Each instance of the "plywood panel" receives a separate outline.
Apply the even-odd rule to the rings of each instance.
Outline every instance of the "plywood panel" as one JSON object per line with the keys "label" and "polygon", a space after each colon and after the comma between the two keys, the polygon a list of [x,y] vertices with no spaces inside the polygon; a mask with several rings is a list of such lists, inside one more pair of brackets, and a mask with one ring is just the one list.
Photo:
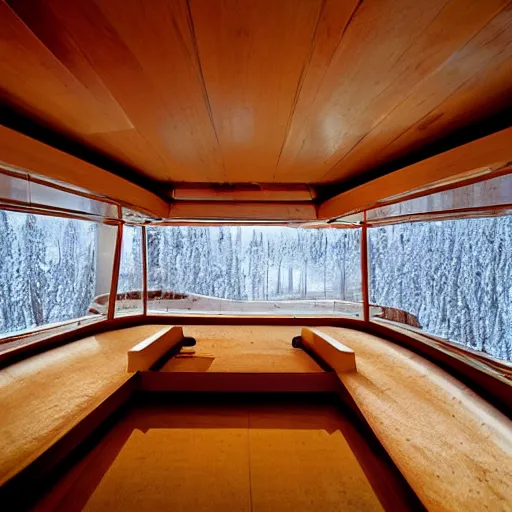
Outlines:
{"label": "plywood panel", "polygon": [[[419,96],[424,101],[431,94],[444,86],[445,78],[436,74],[438,68],[443,65],[450,70],[458,86],[466,79],[452,57],[508,3],[503,0],[484,2],[465,0],[417,2],[413,8],[410,1],[366,1],[360,5],[335,54],[314,100],[307,96],[298,99],[297,117],[292,120],[290,134],[280,162],[278,176],[282,181],[293,180],[326,181],[349,177],[342,160],[375,126],[394,112],[407,96],[427,80],[432,80]],[[481,65],[475,55],[475,60],[467,64],[475,73]],[[369,150],[374,156],[382,146],[375,144]],[[392,122],[393,128],[403,120],[397,115]],[[404,123],[408,125],[420,119],[420,115],[413,120],[409,117]]]}
{"label": "plywood panel", "polygon": [[190,511],[222,511],[229,509],[247,512],[251,511],[247,430],[209,428],[176,429],[152,429],[146,432],[134,430],[128,440],[86,506],[83,511],[153,511],[157,510]]}
{"label": "plywood panel", "polygon": [[[384,117],[379,118],[368,133],[363,136],[323,178],[327,181],[334,180],[340,176],[352,176],[362,169],[382,164],[433,141],[477,118],[489,116],[502,104],[511,99],[510,87],[512,60],[512,10],[507,9],[495,16],[449,59],[444,62],[420,83],[410,89],[401,101]],[[489,4],[477,1],[468,12],[474,17],[474,21],[480,25]],[[497,98],[491,104],[489,96]]]}
{"label": "plywood panel", "polygon": [[358,353],[358,373],[338,373],[342,381],[386,450],[429,511],[480,510],[509,510],[512,502],[512,489],[509,484],[512,479],[512,424],[510,420],[458,381],[435,365],[406,349],[372,335],[341,328],[322,328],[323,331],[335,337]]}
{"label": "plywood panel", "polygon": [[191,10],[200,61],[216,131],[225,157],[227,181],[254,181],[263,182],[274,181],[274,173],[285,136],[303,70],[309,59],[321,2],[316,0],[299,1],[293,0],[249,2],[229,1],[192,0]]}
{"label": "plywood panel", "polygon": [[2,411],[0,422],[0,485],[34,460],[96,407],[131,376],[126,371],[126,351],[138,342],[160,330],[161,325],[137,327],[93,336],[43,353],[0,370],[0,407]]}
{"label": "plywood panel", "polygon": [[327,183],[363,175],[370,169],[403,156],[466,125],[512,105],[508,84],[511,79],[510,0],[432,0],[425,2],[406,0],[285,0],[277,1],[227,0],[151,0],[93,0],[85,2],[62,0],[0,0],[0,13],[3,23],[0,39],[0,100],[49,128],[133,168],[144,177],[163,182],[226,182]]}
{"label": "plywood panel", "polygon": [[[311,511],[323,510],[342,511],[383,510],[344,435],[352,426],[334,407],[323,404],[316,405],[279,403],[267,406],[241,402],[232,404],[217,402],[211,405],[150,405],[136,409],[119,423],[85,460],[68,476],[36,510],[67,510],[123,511],[156,510],[200,511],[251,510],[265,512],[290,510]],[[375,455],[365,452],[368,467],[379,464]],[[402,510],[400,499],[391,502],[395,510]],[[389,481],[388,475],[380,473],[380,478]],[[358,436],[350,431],[351,442]],[[363,446],[364,440],[359,438],[358,443]],[[378,467],[386,472],[388,468]]]}
{"label": "plywood panel", "polygon": [[210,116],[208,101],[204,85],[190,16],[188,3],[184,0],[170,2],[166,0],[154,0],[148,3],[142,0],[96,0],[101,10],[133,54],[140,66],[146,81],[153,86],[168,112],[170,120],[166,127],[160,127],[165,137],[165,160],[173,163],[175,171],[174,180],[192,180],[220,182],[229,181],[224,174],[222,154]]}
{"label": "plywood panel", "polygon": [[[18,15],[2,0],[0,4],[0,17],[2,21],[2,29],[0,37],[0,49],[1,97],[7,98],[26,111],[30,111],[38,118],[44,120],[54,128],[68,130],[83,134],[130,128],[131,124],[120,108],[111,97],[99,79],[84,62],[80,53],[76,53],[77,62],[65,62],[71,65],[70,70],[41,42]],[[48,35],[56,38],[60,36],[73,44],[68,35],[55,30],[55,21],[47,9],[39,10],[33,2],[28,12],[33,17],[37,17]],[[74,65],[83,64],[83,76],[74,76]]]}
{"label": "plywood panel", "polygon": [[277,372],[295,373],[322,372],[323,370],[316,362],[303,351],[293,348],[291,344],[292,338],[300,334],[300,328],[290,327],[243,326],[187,326],[183,334],[196,338],[197,343],[195,347],[183,349],[180,356],[172,358],[167,364],[163,366],[161,371],[196,372]]}
{"label": "plywood panel", "polygon": [[[249,440],[251,449],[251,481],[253,510],[266,512],[325,511],[355,512],[383,510],[347,442],[339,428],[339,418],[333,410],[314,410],[308,411],[291,411],[290,417],[284,413],[278,417],[283,427],[277,427],[271,414],[257,411],[250,416]],[[294,430],[286,427],[287,419],[290,427],[303,421],[309,428]],[[321,420],[312,419],[313,414],[321,414]]]}

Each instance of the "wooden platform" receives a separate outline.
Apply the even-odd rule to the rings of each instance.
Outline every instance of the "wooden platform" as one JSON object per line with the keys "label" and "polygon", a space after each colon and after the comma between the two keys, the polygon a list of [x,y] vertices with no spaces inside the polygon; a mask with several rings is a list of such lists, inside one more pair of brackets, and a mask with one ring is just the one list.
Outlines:
{"label": "wooden platform", "polygon": [[231,326],[187,326],[184,331],[185,335],[193,337],[197,340],[197,345],[190,349],[184,349],[180,355],[171,359],[167,364],[162,367],[161,371],[196,372],[248,372],[252,373],[265,372],[300,373],[324,371],[315,361],[304,352],[293,348],[291,342],[293,337],[299,335],[301,331],[300,327],[286,327],[252,326],[237,327]]}
{"label": "wooden platform", "polygon": [[105,333],[80,340],[40,354],[0,370],[0,468],[0,485],[29,464],[71,429],[131,377],[126,370],[126,352],[130,348],[163,328],[158,325],[149,325]]}
{"label": "wooden platform", "polygon": [[[401,472],[429,510],[440,511],[471,509],[509,510],[512,503],[510,482],[512,478],[512,424],[505,416],[438,367],[407,350],[375,336],[348,329],[321,328],[357,353],[357,372],[339,373],[338,377]],[[131,376],[126,370],[126,350],[159,330],[163,326],[144,326],[105,333],[68,344],[4,368],[0,372],[0,472],[0,483],[6,482],[61,439],[125,383]],[[184,334],[197,339],[194,355],[171,359],[157,375],[163,376],[174,373],[206,376],[273,373],[324,376],[322,368],[303,351],[291,347],[291,339],[300,334],[300,327],[230,326],[184,326]]]}
{"label": "wooden platform", "polygon": [[320,328],[356,352],[358,372],[338,373],[340,379],[375,433],[408,482],[429,511],[481,510],[511,511],[512,505],[512,422],[506,417],[454,378],[435,365],[406,349],[377,337],[349,329],[337,328]]}

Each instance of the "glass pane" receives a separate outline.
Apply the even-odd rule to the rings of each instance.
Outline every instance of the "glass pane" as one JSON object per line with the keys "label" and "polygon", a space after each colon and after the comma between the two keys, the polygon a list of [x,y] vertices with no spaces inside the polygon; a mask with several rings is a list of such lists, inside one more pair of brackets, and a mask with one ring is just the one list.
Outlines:
{"label": "glass pane", "polygon": [[124,226],[123,231],[122,246],[116,304],[116,316],[142,314],[143,312],[143,304],[142,291],[143,287],[142,250],[142,231],[141,227],[133,226]]}
{"label": "glass pane", "polygon": [[403,322],[445,339],[451,340],[501,359],[512,360],[512,215],[498,218],[468,219],[450,221],[400,224],[369,229],[370,302],[384,308],[376,308],[375,316]]}
{"label": "glass pane", "polygon": [[98,303],[98,299],[110,285],[112,268],[113,252],[108,246],[109,232],[115,236],[115,228],[91,222],[14,212],[0,211],[0,336],[9,336],[41,326],[56,324],[88,315],[105,313],[105,307]]}
{"label": "glass pane", "polygon": [[226,227],[150,227],[147,232],[148,254],[148,310],[152,312],[233,314],[316,315],[348,314],[354,316],[361,316],[360,229],[299,229],[284,227],[244,226]]}

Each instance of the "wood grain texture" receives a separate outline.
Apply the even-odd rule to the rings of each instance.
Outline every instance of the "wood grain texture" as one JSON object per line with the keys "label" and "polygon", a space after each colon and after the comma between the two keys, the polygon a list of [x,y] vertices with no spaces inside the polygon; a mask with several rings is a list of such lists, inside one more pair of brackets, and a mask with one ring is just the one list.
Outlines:
{"label": "wood grain texture", "polygon": [[[503,130],[422,161],[371,181],[342,193],[322,203],[318,209],[318,219],[327,219],[374,207],[388,199],[398,195],[412,192],[451,179],[455,181],[460,176],[469,177],[471,173],[500,167],[512,160],[512,127]],[[424,193],[433,193],[434,189]]]}
{"label": "wood grain texture", "polygon": [[431,511],[475,510],[509,511],[512,501],[512,489],[509,484],[512,479],[512,424],[510,420],[440,368],[408,350],[374,336],[343,328],[321,328],[358,353],[358,372],[337,374],[380,441],[427,509]]}
{"label": "wood grain texture", "polygon": [[128,206],[133,206],[138,209],[158,217],[163,217],[167,216],[169,208],[168,204],[156,195],[137,185],[86,162],[3,126],[0,126],[0,162],[6,165],[58,180],[79,187],[97,195],[105,197]]}
{"label": "wood grain texture", "polygon": [[0,422],[0,485],[34,460],[132,376],[126,372],[126,351],[136,343],[159,331],[163,327],[149,325],[105,333],[86,338],[35,356],[0,370],[0,406],[3,412]]}
{"label": "wood grain texture", "polygon": [[317,219],[317,211],[316,207],[313,203],[299,202],[287,203],[289,202],[244,202],[234,201],[230,202],[222,201],[180,201],[171,203],[168,215],[168,219],[189,219],[222,220],[267,220],[308,221]]}
{"label": "wood grain texture", "polygon": [[[358,353],[358,373],[339,373],[339,377],[385,448],[428,509],[433,511],[471,509],[476,503],[479,509],[506,510],[511,501],[509,482],[512,476],[512,429],[510,421],[459,382],[433,364],[405,349],[374,336],[348,329],[324,327],[324,331]],[[0,419],[1,447],[0,458],[0,474],[3,481],[27,465],[68,431],[129,377],[125,370],[126,351],[137,342],[160,330],[161,326],[153,325],[100,334],[48,351],[0,370],[0,405],[4,413]],[[290,364],[291,351],[296,354],[301,352],[291,347],[291,339],[300,333],[300,327],[238,326],[185,326],[185,335],[194,337],[207,352],[216,347],[219,365],[217,371],[232,371],[258,363],[269,371],[282,371]],[[306,367],[301,360],[301,371]],[[323,499],[330,494],[322,492]],[[299,492],[297,499],[305,498]]]}
{"label": "wood grain texture", "polygon": [[254,326],[236,327],[238,326],[186,326],[185,335],[195,338],[197,343],[195,347],[189,348],[183,348],[179,355],[171,359],[162,367],[161,372],[218,372],[252,373],[267,372],[300,373],[323,372],[322,368],[304,352],[293,348],[291,344],[292,338],[300,333],[300,327]]}
{"label": "wood grain texture", "polygon": [[127,355],[127,371],[132,372],[148,370],[163,356],[179,343],[183,340],[183,331],[182,327],[172,326],[161,328],[158,332],[140,342],[136,345],[128,350]]}
{"label": "wood grain texture", "polygon": [[133,168],[137,172],[168,187],[171,182],[250,183],[330,183],[367,175],[370,171],[512,106],[509,84],[512,78],[511,0],[430,0],[422,3],[409,0],[261,0],[174,0],[93,0],[86,2],[31,0],[0,0],[2,27],[0,51],[0,100],[23,114],[85,146]]}
{"label": "wood grain texture", "polygon": [[301,77],[308,60],[311,49],[321,2],[317,0],[300,1],[292,0],[254,2],[193,0],[190,4],[200,61],[213,119],[225,159],[227,181],[252,181],[267,182],[274,181],[274,171],[278,162]]}
{"label": "wood grain texture", "polygon": [[[504,96],[510,97],[510,88],[505,85],[511,81],[511,75],[504,76],[512,65],[512,11],[509,6],[491,19],[486,18],[493,9],[503,7],[505,2],[477,2],[464,2],[466,9],[455,11],[457,1],[449,4],[436,19],[431,30],[421,35],[431,56],[437,58],[447,40],[477,31],[451,58],[443,62],[418,84],[409,83],[405,75],[404,87],[410,86],[403,98],[385,117],[377,118],[370,129],[337,163],[323,179],[327,181],[336,179],[342,172],[344,176],[352,176],[365,167],[375,167],[442,138],[447,134],[470,123],[476,118],[483,118],[498,110],[500,102],[508,103]],[[445,16],[452,17],[454,30],[446,31]],[[481,103],[475,99],[484,97],[485,101]],[[425,60],[420,65],[425,67]]]}
{"label": "wood grain texture", "polygon": [[303,345],[319,357],[336,372],[350,372],[357,371],[356,366],[356,356],[353,350],[347,347],[333,337],[328,335],[320,329],[310,328],[302,328],[301,335]]}

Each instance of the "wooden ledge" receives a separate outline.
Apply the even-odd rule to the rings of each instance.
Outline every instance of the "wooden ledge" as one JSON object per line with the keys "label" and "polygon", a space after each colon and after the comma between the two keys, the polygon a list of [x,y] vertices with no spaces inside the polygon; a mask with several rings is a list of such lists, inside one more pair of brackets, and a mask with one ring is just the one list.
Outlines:
{"label": "wooden ledge", "polygon": [[160,372],[144,371],[139,373],[140,389],[144,391],[159,392],[185,392],[272,393],[301,393],[338,392],[340,384],[337,375],[333,372],[286,373],[280,372],[251,373],[241,372],[234,373],[218,372]]}
{"label": "wooden ledge", "polygon": [[162,329],[156,333],[142,341],[128,351],[127,356],[127,371],[132,372],[148,370],[166,353],[184,339],[182,327],[170,326]]}
{"label": "wooden ledge", "polygon": [[318,356],[336,372],[350,372],[357,371],[356,364],[355,352],[341,343],[333,337],[318,329],[312,328],[303,328],[301,334],[303,345]]}

